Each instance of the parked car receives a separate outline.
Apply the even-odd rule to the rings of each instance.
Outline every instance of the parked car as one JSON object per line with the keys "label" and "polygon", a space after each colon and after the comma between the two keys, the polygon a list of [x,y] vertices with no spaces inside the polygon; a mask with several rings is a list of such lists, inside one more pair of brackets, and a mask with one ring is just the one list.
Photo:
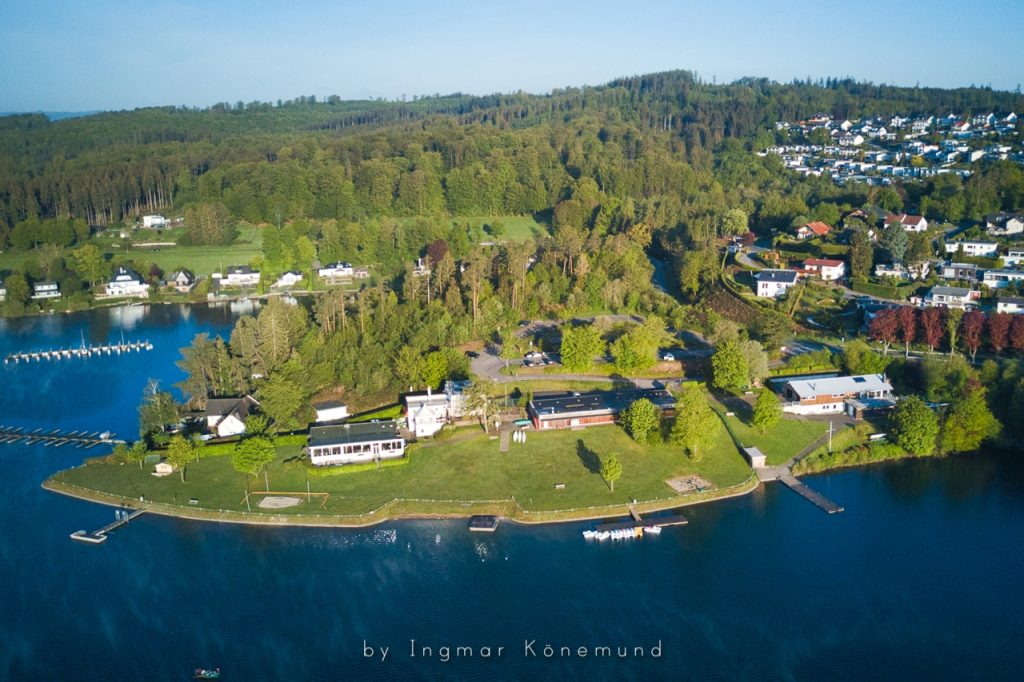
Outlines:
{"label": "parked car", "polygon": [[466,351],[466,356],[472,359],[475,359],[479,357],[479,353],[474,351]]}
{"label": "parked car", "polygon": [[662,355],[662,360],[665,361],[674,361],[675,357],[673,353],[669,352],[664,352]]}

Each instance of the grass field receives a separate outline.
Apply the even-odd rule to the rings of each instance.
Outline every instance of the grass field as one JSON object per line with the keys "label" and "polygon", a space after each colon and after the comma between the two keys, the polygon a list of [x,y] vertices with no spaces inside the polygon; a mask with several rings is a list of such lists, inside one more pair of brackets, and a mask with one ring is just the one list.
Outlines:
{"label": "grass field", "polygon": [[767,464],[774,466],[782,464],[827,432],[829,424],[825,421],[805,419],[786,415],[776,426],[769,429],[763,434],[757,429],[749,425],[752,415],[752,409],[747,402],[737,397],[727,400],[725,404],[718,408],[723,414],[727,410],[733,411],[735,416],[723,416],[727,424],[744,447],[758,447],[766,456]]}
{"label": "grass field", "polygon": [[[472,225],[487,226],[499,220],[504,226],[504,233],[499,237],[492,237],[486,230],[483,235],[483,240],[510,241],[528,241],[537,236],[550,234],[550,228],[545,224],[537,221],[531,216],[500,215],[496,216],[460,216],[452,218],[451,222],[463,225],[467,224]],[[401,221],[411,222],[421,219],[417,217],[400,218]]]}
{"label": "grass field", "polygon": [[[499,453],[499,441],[482,434],[425,444],[413,451],[409,465],[330,477],[308,477],[312,491],[331,493],[325,509],[321,512],[318,501],[273,513],[278,514],[299,513],[366,514],[397,498],[437,501],[439,509],[446,504],[488,500],[509,500],[511,495],[525,510],[546,511],[626,503],[630,500],[662,500],[676,496],[664,481],[678,475],[697,473],[722,488],[748,480],[749,469],[725,432],[699,463],[690,462],[677,447],[666,445],[647,447],[636,445],[618,426],[601,426],[579,431],[529,433],[527,444],[512,444],[510,453]],[[208,457],[187,467],[185,484],[177,474],[158,479],[138,466],[100,460],[57,474],[56,480],[133,499],[143,496],[149,501],[217,510],[244,511],[245,478],[232,468],[229,456]],[[305,491],[307,478],[304,464],[294,459],[300,449],[296,446],[282,447],[268,471],[271,491]],[[598,473],[600,459],[614,452],[622,464],[623,473],[612,493]],[[254,490],[264,489],[263,477],[249,480]],[[192,498],[199,500],[197,505],[188,505]]]}

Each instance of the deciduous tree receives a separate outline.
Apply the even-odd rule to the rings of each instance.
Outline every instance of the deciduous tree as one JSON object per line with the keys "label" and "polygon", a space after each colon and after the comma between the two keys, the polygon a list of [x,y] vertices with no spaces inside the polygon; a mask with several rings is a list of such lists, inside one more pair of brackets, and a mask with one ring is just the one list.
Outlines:
{"label": "deciduous tree", "polygon": [[738,341],[727,341],[718,347],[712,358],[712,381],[714,386],[726,389],[737,389],[748,385],[749,379],[749,369],[746,359]]}
{"label": "deciduous tree", "polygon": [[1001,426],[986,404],[984,388],[978,387],[966,392],[964,396],[955,402],[947,415],[942,432],[942,447],[945,452],[965,452],[977,450],[983,441],[998,434]]}
{"label": "deciduous tree", "polygon": [[931,455],[936,448],[939,431],[939,423],[938,418],[934,411],[918,396],[910,396],[899,401],[891,417],[894,440],[898,445],[911,454],[921,456]]}
{"label": "deciduous tree", "polygon": [[779,423],[782,418],[782,406],[774,393],[767,389],[762,389],[759,393],[756,401],[753,407],[752,425],[759,430],[762,434]]}
{"label": "deciduous tree", "polygon": [[622,471],[622,465],[615,454],[611,454],[601,462],[600,474],[610,487],[610,492],[614,492],[614,483],[621,477]]}
{"label": "deciduous tree", "polygon": [[961,323],[961,334],[963,342],[971,356],[973,362],[976,356],[977,350],[981,347],[985,321],[985,315],[978,311],[970,311],[965,314]]}
{"label": "deciduous tree", "polygon": [[721,421],[711,408],[705,393],[695,381],[683,384],[682,393],[676,405],[674,421],[670,436],[673,443],[685,447],[689,457],[694,461],[698,461],[702,458],[704,449],[714,443],[722,427]]}
{"label": "deciduous tree", "polygon": [[1009,343],[1009,332],[1012,319],[1010,314],[1005,313],[991,313],[988,318],[988,333],[989,345],[999,356]]}
{"label": "deciduous tree", "polygon": [[879,341],[884,344],[884,352],[887,353],[889,347],[893,342],[897,340],[900,326],[897,310],[887,308],[879,311],[875,318],[869,323],[869,335],[872,340]]}
{"label": "deciduous tree", "polygon": [[636,442],[642,444],[649,444],[657,439],[659,431],[661,414],[658,408],[649,399],[643,398],[633,402],[621,415],[620,422],[623,427]]}
{"label": "deciduous tree", "polygon": [[920,327],[922,340],[927,344],[931,352],[941,343],[943,334],[943,327],[942,312],[940,308],[932,307],[923,309],[920,313]]}

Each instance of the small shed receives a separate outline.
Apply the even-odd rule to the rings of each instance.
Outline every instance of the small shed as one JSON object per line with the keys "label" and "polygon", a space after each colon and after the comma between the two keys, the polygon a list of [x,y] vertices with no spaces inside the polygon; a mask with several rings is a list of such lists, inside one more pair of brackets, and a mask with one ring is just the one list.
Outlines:
{"label": "small shed", "polygon": [[757,448],[755,447],[745,447],[744,450],[746,456],[750,462],[751,467],[756,468],[762,468],[766,466],[766,455]]}
{"label": "small shed", "polygon": [[316,423],[324,423],[346,419],[349,415],[346,404],[339,401],[330,400],[316,403],[313,406],[316,412]]}

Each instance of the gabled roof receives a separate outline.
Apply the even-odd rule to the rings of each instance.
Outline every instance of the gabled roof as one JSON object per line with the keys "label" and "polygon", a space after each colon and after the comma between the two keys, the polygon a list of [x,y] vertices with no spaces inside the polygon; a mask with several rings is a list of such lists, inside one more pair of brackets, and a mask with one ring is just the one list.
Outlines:
{"label": "gabled roof", "polygon": [[789,381],[787,385],[800,399],[809,399],[827,395],[837,395],[858,394],[877,391],[892,392],[893,388],[883,374],[864,375],[821,378]]}
{"label": "gabled roof", "polygon": [[230,398],[216,398],[207,400],[206,414],[207,418],[214,417],[218,418],[215,424],[218,424],[228,417],[233,416],[240,421],[244,421],[245,417],[251,412],[252,407],[259,405],[258,401],[248,395]]}
{"label": "gabled roof", "polygon": [[112,276],[110,281],[113,282],[129,280],[136,282],[142,282],[143,278],[135,271],[130,268],[123,266],[118,266]]}
{"label": "gabled roof", "polygon": [[805,259],[803,263],[805,267],[813,266],[822,267],[836,267],[843,266],[844,262],[840,260],[810,258],[812,259]]}
{"label": "gabled roof", "polygon": [[829,225],[819,221],[814,221],[808,223],[804,226],[817,235],[822,236],[829,233],[832,229]]}
{"label": "gabled roof", "polygon": [[930,292],[932,296],[941,295],[952,297],[962,298],[970,295],[972,289],[961,287],[939,286],[934,286]]}
{"label": "gabled roof", "polygon": [[790,270],[761,270],[754,275],[755,280],[759,282],[795,283],[797,276],[797,272]]}

